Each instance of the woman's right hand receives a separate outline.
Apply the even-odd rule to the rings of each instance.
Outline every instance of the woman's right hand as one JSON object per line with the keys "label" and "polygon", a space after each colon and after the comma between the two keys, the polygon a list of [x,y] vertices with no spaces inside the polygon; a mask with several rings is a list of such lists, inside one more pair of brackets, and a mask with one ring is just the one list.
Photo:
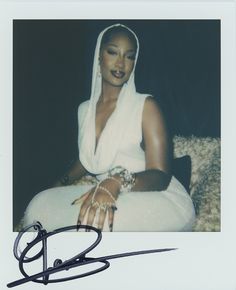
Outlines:
{"label": "woman's right hand", "polygon": [[[77,222],[78,227],[81,223],[82,224],[94,226],[101,230],[103,229],[106,217],[108,216],[108,225],[111,232],[113,229],[114,214],[116,209],[116,201],[118,197],[120,191],[120,185],[113,180],[105,179],[97,185],[77,199],[72,202],[72,205],[81,204]],[[97,223],[95,226],[95,218],[97,214]],[[84,219],[87,213],[87,221]]]}

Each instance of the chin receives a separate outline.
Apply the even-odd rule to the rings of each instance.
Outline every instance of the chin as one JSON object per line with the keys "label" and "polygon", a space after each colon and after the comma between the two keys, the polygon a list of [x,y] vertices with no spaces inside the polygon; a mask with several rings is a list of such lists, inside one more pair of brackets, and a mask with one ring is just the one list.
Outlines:
{"label": "chin", "polygon": [[116,87],[123,87],[123,86],[126,82],[127,81],[117,82],[109,82],[105,81],[109,86]]}
{"label": "chin", "polygon": [[119,80],[112,82],[114,86],[122,87],[128,80],[126,79],[122,79],[124,80]]}
{"label": "chin", "polygon": [[117,84],[113,84],[113,86],[118,87],[124,87],[122,86],[126,83],[124,82]]}

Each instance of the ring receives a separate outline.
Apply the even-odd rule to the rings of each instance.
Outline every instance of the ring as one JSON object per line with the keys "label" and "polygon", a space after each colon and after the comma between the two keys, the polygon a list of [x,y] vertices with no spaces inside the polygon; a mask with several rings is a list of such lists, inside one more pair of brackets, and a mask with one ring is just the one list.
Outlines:
{"label": "ring", "polygon": [[110,203],[107,203],[108,207],[113,208],[115,207],[116,209],[116,203],[112,202],[108,202]]}
{"label": "ring", "polygon": [[108,207],[107,203],[102,203],[101,205],[100,203],[99,209],[105,211],[106,211]]}
{"label": "ring", "polygon": [[117,208],[115,204],[114,203],[111,207],[112,210],[115,211],[117,210]]}
{"label": "ring", "polygon": [[118,208],[116,207],[115,203],[109,202],[105,203],[100,204],[99,208],[102,210],[106,211],[109,207],[110,208],[114,210]]}
{"label": "ring", "polygon": [[101,206],[99,202],[97,201],[91,201],[91,207],[99,208]]}

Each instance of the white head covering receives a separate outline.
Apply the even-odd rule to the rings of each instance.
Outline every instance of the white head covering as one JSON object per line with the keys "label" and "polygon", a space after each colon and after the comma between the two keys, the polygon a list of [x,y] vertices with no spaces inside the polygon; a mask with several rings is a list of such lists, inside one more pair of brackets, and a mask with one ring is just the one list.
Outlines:
{"label": "white head covering", "polygon": [[[90,172],[94,174],[101,174],[106,172],[110,169],[118,151],[120,143],[124,134],[126,125],[129,121],[130,115],[132,111],[133,103],[135,102],[137,95],[134,79],[134,75],[139,49],[139,43],[136,34],[130,29],[124,25],[120,24],[115,24],[104,29],[99,35],[97,41],[94,58],[93,69],[91,93],[88,109],[84,119],[79,126],[79,146],[80,160],[84,167]],[[96,126],[95,128],[96,105],[101,93],[102,84],[102,80],[100,72],[99,56],[102,37],[107,30],[113,27],[117,27],[118,26],[123,27],[130,31],[135,37],[137,44],[137,49],[133,71],[132,71],[129,79],[123,86],[119,94],[115,110],[114,111],[108,120],[105,127],[102,132],[95,152],[96,140]]]}

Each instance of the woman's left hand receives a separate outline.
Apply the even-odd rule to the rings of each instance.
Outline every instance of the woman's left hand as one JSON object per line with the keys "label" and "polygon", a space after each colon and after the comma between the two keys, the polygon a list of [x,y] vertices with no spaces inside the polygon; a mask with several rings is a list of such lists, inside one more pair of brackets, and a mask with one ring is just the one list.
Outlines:
{"label": "woman's left hand", "polygon": [[[108,225],[111,232],[113,228],[114,213],[116,209],[116,202],[118,195],[120,191],[120,187],[119,183],[109,178],[104,180],[90,190],[84,194],[78,199],[74,200],[72,204],[81,204],[80,210],[77,222],[77,225],[83,224],[92,226],[95,222],[95,218],[98,213],[97,219],[97,223],[96,227],[102,230],[104,226],[104,222],[108,213]],[[87,213],[87,221],[84,220]]]}

